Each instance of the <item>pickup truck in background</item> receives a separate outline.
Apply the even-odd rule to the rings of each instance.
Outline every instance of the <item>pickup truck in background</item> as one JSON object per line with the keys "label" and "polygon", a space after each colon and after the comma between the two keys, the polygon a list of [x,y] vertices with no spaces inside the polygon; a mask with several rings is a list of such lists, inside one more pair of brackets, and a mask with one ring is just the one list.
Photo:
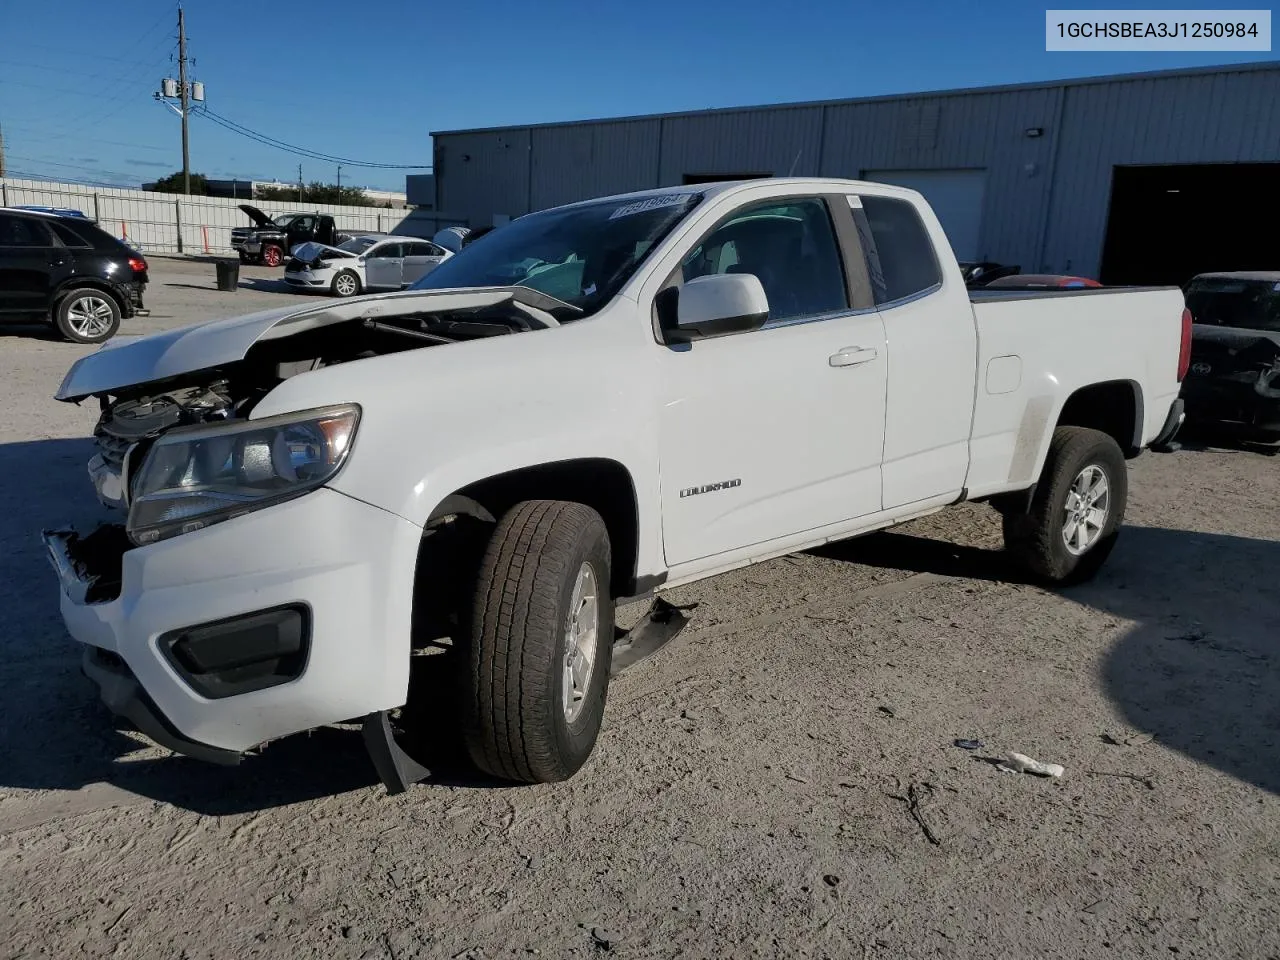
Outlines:
{"label": "pickup truck in background", "polygon": [[273,267],[280,265],[296,246],[306,242],[315,242],[329,246],[336,246],[352,238],[352,233],[338,231],[333,216],[317,213],[292,213],[270,217],[258,208],[248,204],[242,204],[238,207],[253,221],[254,227],[234,227],[231,232],[231,245],[237,252],[242,263],[258,263]]}
{"label": "pickup truck in background", "polygon": [[[1179,288],[969,292],[934,211],[914,190],[840,179],[784,178],[664,189],[579,203],[522,216],[451,257],[407,291],[280,308],[148,336],[80,359],[69,369],[56,398],[102,404],[91,481],[118,518],[91,532],[45,531],[65,621],[107,703],[159,743],[188,755],[230,764],[267,740],[360,717],[372,762],[392,792],[424,775],[398,739],[414,722],[410,664],[431,651],[456,697],[455,725],[479,769],[517,783],[566,780],[588,760],[600,731],[610,677],[665,644],[690,618],[661,593],[749,564],[896,525],[966,501],[987,501],[1001,514],[1006,545],[1030,576],[1052,586],[1092,577],[1112,550],[1125,517],[1128,460],[1177,430],[1192,327]],[[615,627],[615,602],[654,595],[651,612],[626,633]]]}

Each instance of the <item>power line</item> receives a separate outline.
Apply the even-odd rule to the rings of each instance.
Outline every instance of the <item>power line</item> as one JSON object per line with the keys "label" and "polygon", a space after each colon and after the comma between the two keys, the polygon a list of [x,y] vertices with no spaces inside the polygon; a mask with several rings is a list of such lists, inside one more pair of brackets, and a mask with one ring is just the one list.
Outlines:
{"label": "power line", "polygon": [[253,130],[220,115],[205,106],[196,115],[204,117],[232,132],[271,147],[305,158],[331,163],[374,169],[390,169],[427,170],[432,169],[431,165],[380,163],[330,155],[285,142]]}

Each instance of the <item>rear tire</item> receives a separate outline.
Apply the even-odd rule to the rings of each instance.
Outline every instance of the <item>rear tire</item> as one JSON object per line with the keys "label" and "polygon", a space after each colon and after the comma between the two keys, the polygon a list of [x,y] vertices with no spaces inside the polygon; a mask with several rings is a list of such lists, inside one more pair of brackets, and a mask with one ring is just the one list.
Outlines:
{"label": "rear tire", "polygon": [[1071,426],[1055,429],[1046,461],[1029,510],[1005,512],[1002,520],[1006,548],[1016,561],[1038,579],[1051,584],[1066,585],[1084,582],[1095,576],[1115,546],[1127,504],[1127,464],[1115,439],[1097,430]]}
{"label": "rear tire", "polygon": [[92,288],[76,288],[63,295],[54,308],[54,322],[61,335],[69,341],[82,344],[97,344],[109,340],[119,329],[122,313],[120,305],[113,296],[100,289]]}
{"label": "rear tire", "polygon": [[465,740],[471,760],[481,771],[506,780],[528,783],[564,781],[573,776],[591,756],[602,724],[614,641],[614,613],[611,592],[611,548],[605,524],[597,512],[579,503],[535,499],[517,504],[500,519],[488,543],[476,582],[469,632],[470,685],[465,721]]}
{"label": "rear tire", "polygon": [[361,291],[361,284],[359,276],[353,270],[345,269],[335,274],[330,285],[330,294],[336,297],[344,298],[358,295]]}

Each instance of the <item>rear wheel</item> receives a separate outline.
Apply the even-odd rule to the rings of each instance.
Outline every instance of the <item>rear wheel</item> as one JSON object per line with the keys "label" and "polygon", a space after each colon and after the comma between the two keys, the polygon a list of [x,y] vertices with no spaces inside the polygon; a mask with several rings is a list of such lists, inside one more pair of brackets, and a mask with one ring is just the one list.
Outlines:
{"label": "rear wheel", "polygon": [[501,518],[488,543],[477,580],[470,626],[470,687],[465,728],[467,749],[475,766],[496,777],[525,783],[566,781],[582,767],[592,753],[602,724],[611,664],[614,623],[611,583],[611,552],[606,526],[597,512],[579,503],[541,500],[519,503]]}
{"label": "rear wheel", "polygon": [[111,338],[118,330],[121,320],[121,308],[115,299],[104,291],[92,288],[78,288],[70,291],[61,298],[54,309],[55,324],[63,337],[72,342],[88,344],[101,343]]}
{"label": "rear wheel", "polygon": [[262,262],[269,267],[275,267],[279,266],[283,258],[283,254],[280,247],[273,245],[265,245],[262,251]]}
{"label": "rear wheel", "polygon": [[333,296],[338,297],[347,297],[354,296],[360,293],[361,287],[360,278],[354,271],[347,269],[338,272],[331,281],[330,289]]}
{"label": "rear wheel", "polygon": [[1046,462],[1029,510],[1003,514],[1005,546],[1015,559],[1038,579],[1062,585],[1082,582],[1094,576],[1114,548],[1127,506],[1127,464],[1115,439],[1099,431],[1078,427],[1060,427],[1055,430]]}

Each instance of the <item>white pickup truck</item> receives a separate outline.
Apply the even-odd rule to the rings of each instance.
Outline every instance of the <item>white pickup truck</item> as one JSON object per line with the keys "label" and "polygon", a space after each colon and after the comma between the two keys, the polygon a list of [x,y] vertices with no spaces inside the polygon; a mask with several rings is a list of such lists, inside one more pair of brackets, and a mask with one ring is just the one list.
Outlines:
{"label": "white pickup truck", "polygon": [[[1002,513],[1007,547],[1046,584],[1090,577],[1112,549],[1126,509],[1128,460],[1177,431],[1191,324],[1177,288],[1001,292],[970,297],[938,219],[918,192],[854,180],[789,178],[658,190],[579,203],[524,216],[467,246],[408,291],[273,309],[140,338],[118,337],[71,367],[56,398],[101,402],[90,476],[100,499],[120,517],[90,532],[44,532],[62,587],[62,614],[106,703],[158,743],[188,755],[230,764],[267,741],[323,725],[362,721],[366,744],[387,789],[398,791],[425,774],[400,745],[415,653],[450,653],[460,730],[479,769],[516,782],[569,779],[590,756],[601,726],[609,677],[666,642],[688,619],[660,593],[734,568],[904,522],[964,501],[988,501]],[[614,602],[655,594],[651,614],[626,634],[614,626]]]}

